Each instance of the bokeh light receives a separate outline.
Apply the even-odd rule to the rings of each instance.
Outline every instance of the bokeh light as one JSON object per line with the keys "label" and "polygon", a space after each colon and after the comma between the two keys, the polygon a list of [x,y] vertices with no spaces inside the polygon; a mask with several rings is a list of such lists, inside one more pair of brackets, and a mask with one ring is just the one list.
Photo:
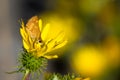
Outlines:
{"label": "bokeh light", "polygon": [[72,67],[76,72],[82,74],[80,75],[89,76],[95,77],[101,74],[103,74],[107,64],[106,58],[103,56],[101,51],[96,47],[92,45],[86,45],[80,48],[79,49],[76,53],[75,52],[72,58],[72,62],[71,65]]}

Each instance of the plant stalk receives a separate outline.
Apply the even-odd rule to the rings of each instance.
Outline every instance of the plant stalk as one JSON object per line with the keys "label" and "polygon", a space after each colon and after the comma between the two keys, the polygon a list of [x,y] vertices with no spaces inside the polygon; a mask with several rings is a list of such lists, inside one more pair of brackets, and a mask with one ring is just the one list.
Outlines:
{"label": "plant stalk", "polygon": [[27,69],[25,72],[24,76],[22,80],[30,80],[30,71]]}

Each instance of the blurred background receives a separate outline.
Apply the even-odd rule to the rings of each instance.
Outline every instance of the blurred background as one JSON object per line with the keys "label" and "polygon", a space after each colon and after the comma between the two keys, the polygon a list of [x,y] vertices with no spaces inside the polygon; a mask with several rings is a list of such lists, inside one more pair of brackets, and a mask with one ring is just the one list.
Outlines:
{"label": "blurred background", "polygon": [[17,61],[17,57],[20,50],[22,50],[22,42],[21,37],[19,31],[20,26],[19,21],[22,18],[26,24],[28,19],[35,15],[37,15],[44,20],[42,21],[45,22],[49,22],[53,27],[58,28],[63,28],[66,32],[66,36],[68,39],[68,44],[57,52],[61,54],[60,58],[52,60],[49,61],[49,63],[47,71],[52,72],[57,72],[62,74],[73,73],[79,74],[83,77],[89,77],[93,80],[120,80],[120,76],[119,78],[120,72],[120,0],[0,0],[0,80],[21,80],[22,75],[20,74],[6,74],[5,72],[16,70],[16,66],[18,65]]}

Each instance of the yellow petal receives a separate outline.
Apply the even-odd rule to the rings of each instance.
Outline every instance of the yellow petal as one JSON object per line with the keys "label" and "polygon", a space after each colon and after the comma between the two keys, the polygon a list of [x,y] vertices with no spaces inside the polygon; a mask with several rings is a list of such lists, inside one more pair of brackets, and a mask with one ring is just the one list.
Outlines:
{"label": "yellow petal", "polygon": [[58,56],[56,55],[49,55],[51,56],[44,55],[45,58],[50,59],[54,58],[58,58]]}
{"label": "yellow petal", "polygon": [[43,56],[40,52],[35,55],[38,57],[39,57]]}
{"label": "yellow petal", "polygon": [[82,78],[75,78],[75,80],[82,80]]}
{"label": "yellow petal", "polygon": [[76,80],[90,80],[90,78],[84,78],[86,79],[78,78],[73,79]]}
{"label": "yellow petal", "polygon": [[85,80],[90,80],[90,78],[84,78],[86,79],[82,79]]}
{"label": "yellow petal", "polygon": [[68,41],[66,40],[62,42],[62,43],[55,47],[55,49],[61,48],[61,47],[65,46]]}
{"label": "yellow petal", "polygon": [[47,44],[47,52],[50,52],[54,46],[55,45],[55,41],[53,40]]}
{"label": "yellow petal", "polygon": [[47,23],[43,30],[41,34],[41,37],[43,41],[45,41],[47,37],[47,35],[49,31],[50,25],[48,24]]}
{"label": "yellow petal", "polygon": [[32,39],[29,35],[27,43],[28,41],[30,48],[33,48],[34,44],[34,40],[32,40]]}
{"label": "yellow petal", "polygon": [[43,20],[39,19],[39,30],[42,31],[42,21]]}
{"label": "yellow petal", "polygon": [[34,48],[39,51],[41,48],[40,43],[34,43]]}
{"label": "yellow petal", "polygon": [[25,49],[29,49],[30,47],[29,38],[28,40],[28,35],[23,28],[20,28],[20,33],[23,39],[23,45]]}
{"label": "yellow petal", "polygon": [[55,47],[54,49],[57,49],[63,47],[67,42],[67,40],[64,41]]}
{"label": "yellow petal", "polygon": [[28,37],[28,35],[24,28],[20,28],[20,33],[23,39],[29,38]]}
{"label": "yellow petal", "polygon": [[67,40],[65,40],[57,44],[55,40],[51,41],[51,42],[47,44],[47,52],[49,52],[56,49],[63,47],[67,42]]}
{"label": "yellow petal", "polygon": [[28,50],[29,49],[29,45],[24,39],[23,41],[23,45],[26,50]]}
{"label": "yellow petal", "polygon": [[23,32],[23,30],[24,29],[20,28],[20,33],[23,38],[25,38],[25,36]]}
{"label": "yellow petal", "polygon": [[24,23],[25,22],[21,21],[21,27],[24,28]]}
{"label": "yellow petal", "polygon": [[60,32],[60,33],[55,36],[57,37],[54,37],[53,41],[52,38],[50,42],[50,40],[46,42],[47,46],[48,46],[48,50],[51,49],[57,44],[59,45],[59,42],[60,44],[63,40],[65,35],[63,32]]}
{"label": "yellow petal", "polygon": [[60,33],[55,39],[56,42],[60,42],[64,39],[65,35],[63,32],[60,32]]}
{"label": "yellow petal", "polygon": [[24,32],[22,28],[20,28],[20,33],[23,39],[25,39],[26,38]]}

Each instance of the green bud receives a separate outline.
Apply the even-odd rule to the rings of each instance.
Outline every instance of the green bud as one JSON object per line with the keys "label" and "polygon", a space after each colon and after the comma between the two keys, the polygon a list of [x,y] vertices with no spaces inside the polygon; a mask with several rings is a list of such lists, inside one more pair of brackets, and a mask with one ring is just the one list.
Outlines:
{"label": "green bud", "polygon": [[23,69],[21,70],[27,70],[27,69],[31,72],[41,71],[46,68],[47,64],[47,59],[42,57],[36,58],[38,57],[33,56],[32,53],[29,53],[24,51],[23,53],[22,51],[22,55],[19,57],[20,67],[21,68]]}

